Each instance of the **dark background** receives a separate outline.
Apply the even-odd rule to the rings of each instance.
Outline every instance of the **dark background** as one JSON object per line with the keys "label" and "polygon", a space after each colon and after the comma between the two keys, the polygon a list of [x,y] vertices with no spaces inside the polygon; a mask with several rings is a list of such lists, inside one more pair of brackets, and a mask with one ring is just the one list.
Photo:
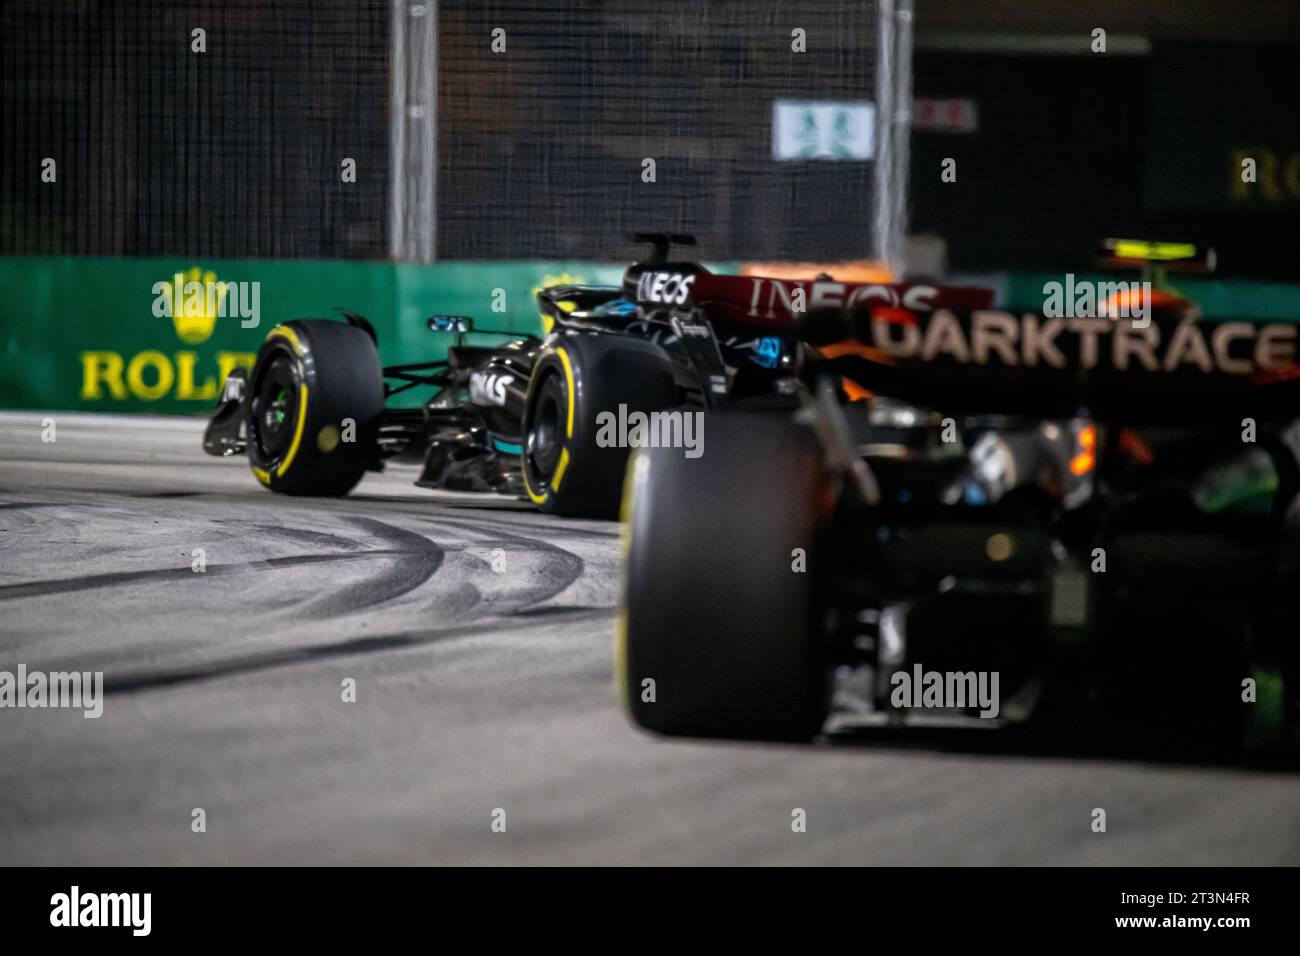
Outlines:
{"label": "dark background", "polygon": [[[1109,236],[1198,241],[1217,248],[1221,274],[1300,280],[1300,5],[1290,0],[1146,0],[1098,0],[1067,4],[1051,0],[916,0],[915,94],[919,97],[975,99],[980,115],[979,130],[970,135],[915,132],[912,139],[911,228],[945,237],[952,269],[1086,269],[1094,259],[1097,240]],[[1262,181],[1268,161],[1275,164],[1276,196],[1262,182],[1241,192],[1237,149],[1257,158]],[[958,159],[958,182],[939,183],[940,162],[945,156]],[[1106,29],[1107,53],[1090,52],[1092,30]],[[1057,52],[1034,54],[1046,43]]]}
{"label": "dark background", "polygon": [[[875,94],[875,4],[826,0],[687,3],[640,0],[442,0],[439,17],[437,250],[440,258],[623,257],[630,229],[669,228],[698,233],[702,256],[721,259],[831,259],[866,255],[872,234],[872,163],[772,162],[768,126],[774,98],[871,99]],[[206,0],[176,5],[139,0],[11,0],[0,8],[0,254],[133,255],[380,259],[389,250],[389,3],[385,0],[302,4],[280,0]],[[945,239],[952,270],[1085,269],[1105,235],[1194,241],[1216,246],[1222,274],[1300,280],[1300,4],[1276,0],[1059,3],[1055,0],[916,0],[914,90],[918,97],[971,99],[980,113],[972,135],[914,131],[911,146],[910,227]],[[1239,155],[1256,156],[1261,182],[1242,190]],[[495,58],[487,47],[493,26],[507,28],[510,54]],[[44,156],[59,158],[59,189],[39,182]],[[208,54],[189,53],[189,30],[199,24],[208,30]],[[808,29],[808,54],[789,53],[790,24]],[[358,183],[340,184],[339,159],[357,159]],[[639,181],[645,155],[659,163],[654,188]],[[958,182],[940,182],[940,163],[957,159]],[[1094,28],[1107,30],[1107,53],[1088,50]]]}

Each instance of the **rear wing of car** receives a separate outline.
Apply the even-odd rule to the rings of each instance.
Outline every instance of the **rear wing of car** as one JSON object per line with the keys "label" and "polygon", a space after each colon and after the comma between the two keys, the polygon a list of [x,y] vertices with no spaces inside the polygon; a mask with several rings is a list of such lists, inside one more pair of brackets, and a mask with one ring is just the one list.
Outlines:
{"label": "rear wing of car", "polygon": [[1057,318],[992,310],[919,312],[905,309],[877,308],[866,310],[815,310],[800,325],[802,339],[824,349],[830,369],[876,394],[952,414],[1007,414],[1046,419],[1086,414],[1116,423],[1198,425],[1291,420],[1300,416],[1300,365],[1296,364],[1297,325],[1291,323],[1201,322],[1173,312],[1141,321],[1130,318]]}
{"label": "rear wing of car", "polygon": [[803,280],[781,279],[759,276],[736,276],[705,273],[696,276],[689,292],[694,305],[703,309],[714,324],[769,334],[795,331],[802,317],[819,310],[834,309],[862,310],[874,307],[901,308],[922,313],[942,308],[968,312],[992,307],[995,292],[987,288],[934,285],[924,283],[843,281],[829,275]]}
{"label": "rear wing of car", "polygon": [[804,280],[714,274],[699,263],[658,261],[632,264],[623,275],[622,293],[628,300],[646,309],[700,309],[719,330],[767,335],[795,334],[801,317],[813,311],[829,309],[860,309],[875,305],[925,311],[943,308],[967,311],[990,308],[995,297],[992,289],[907,283],[841,281],[826,275]]}
{"label": "rear wing of car", "polygon": [[858,308],[877,305],[923,310],[943,308],[973,310],[990,308],[995,298],[992,289],[884,281],[820,273],[806,279],[790,278],[783,269],[781,276],[715,274],[699,262],[671,260],[672,246],[695,246],[695,237],[684,234],[662,233],[636,233],[630,239],[653,246],[649,258],[630,265],[622,276],[622,296],[646,310],[699,308],[721,331],[767,335],[795,334],[801,316],[811,311],[829,308]]}

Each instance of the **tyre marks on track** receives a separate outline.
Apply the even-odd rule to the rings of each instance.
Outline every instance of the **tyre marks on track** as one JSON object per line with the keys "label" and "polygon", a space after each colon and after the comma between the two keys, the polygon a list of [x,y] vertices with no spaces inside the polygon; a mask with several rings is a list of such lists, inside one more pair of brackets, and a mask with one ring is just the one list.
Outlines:
{"label": "tyre marks on track", "polygon": [[[587,561],[574,551],[531,535],[507,532],[497,522],[439,516],[426,518],[434,533],[450,528],[471,536],[466,555],[491,574],[486,577],[479,573],[474,578],[481,595],[478,611],[498,615],[517,615],[555,598],[567,590],[583,577],[587,569]],[[493,566],[498,559],[503,570],[498,573]]]}
{"label": "tyre marks on track", "polygon": [[[496,634],[501,628],[500,621],[487,619],[441,628],[417,629],[386,634],[351,638],[330,643],[279,649],[230,657],[211,664],[133,671],[118,671],[104,679],[104,692],[110,695],[142,692],[173,687],[178,685],[248,674],[297,665],[392,651],[410,650],[455,640]],[[608,613],[603,609],[569,609],[562,616],[563,623],[576,624],[605,617]]]}
{"label": "tyre marks on track", "polygon": [[[189,566],[101,574],[0,585],[0,602],[28,597],[39,597],[149,582],[185,581],[197,583],[202,580]],[[405,552],[386,550],[375,550],[363,552],[332,554],[296,555],[222,564],[207,564],[205,574],[216,576],[262,572],[275,569],[402,556]]]}
{"label": "tyre marks on track", "polygon": [[349,516],[346,521],[388,546],[362,554],[379,554],[390,556],[383,571],[357,580],[350,580],[310,600],[299,608],[301,613],[315,617],[328,617],[365,610],[389,603],[421,587],[435,575],[444,562],[445,550],[428,537],[370,517]]}
{"label": "tyre marks on track", "polygon": [[[401,650],[450,638],[492,633],[503,628],[518,634],[612,614],[613,591],[606,582],[585,581],[590,574],[608,577],[617,528],[511,512],[505,521],[496,512],[361,499],[303,501],[273,496],[183,495],[72,495],[57,501],[29,493],[18,500],[0,500],[0,530],[17,532],[18,551],[45,558],[20,564],[0,551],[0,617],[0,640],[12,650],[53,665],[74,652],[76,632],[99,634],[93,658],[106,669],[107,684],[119,692],[354,654]],[[164,638],[153,660],[122,669],[130,649],[169,631],[177,638]],[[191,568],[190,549],[201,544],[207,552],[203,574]],[[149,636],[136,633],[142,620],[153,630]]]}

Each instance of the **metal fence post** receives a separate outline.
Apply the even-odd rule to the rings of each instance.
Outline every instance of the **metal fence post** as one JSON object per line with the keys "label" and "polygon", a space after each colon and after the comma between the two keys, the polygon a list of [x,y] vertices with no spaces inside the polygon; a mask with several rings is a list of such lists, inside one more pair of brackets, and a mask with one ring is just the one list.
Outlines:
{"label": "metal fence post", "polygon": [[910,124],[911,120],[911,72],[913,0],[880,0],[878,12],[877,101],[877,141],[875,169],[875,191],[876,213],[874,235],[875,257],[897,274],[903,269],[903,249],[906,227]]}
{"label": "metal fence post", "polygon": [[895,68],[896,90],[894,98],[893,137],[893,183],[889,198],[892,207],[890,252],[894,255],[890,265],[901,275],[905,264],[905,245],[908,226],[909,171],[910,163],[910,136],[913,97],[912,86],[913,0],[896,0]]}
{"label": "metal fence post", "polygon": [[437,132],[437,0],[392,0],[390,103],[390,258],[396,261],[431,262],[436,258]]}

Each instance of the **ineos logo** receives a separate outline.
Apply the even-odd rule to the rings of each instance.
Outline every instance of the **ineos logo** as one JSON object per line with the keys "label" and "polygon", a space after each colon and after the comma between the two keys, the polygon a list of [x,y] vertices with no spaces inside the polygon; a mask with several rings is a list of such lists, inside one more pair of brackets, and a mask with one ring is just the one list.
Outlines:
{"label": "ineos logo", "polygon": [[[939,290],[930,286],[918,285],[905,289],[900,296],[898,289],[882,285],[871,285],[852,290],[845,299],[845,304],[851,307],[865,304],[872,301],[882,301],[891,307],[900,307],[912,310],[928,311]],[[826,297],[832,301],[839,290],[832,288]]]}
{"label": "ineos logo", "polygon": [[[890,307],[901,307],[916,311],[929,311],[938,294],[936,287],[919,285],[903,288],[882,284],[862,285],[826,280],[817,280],[807,283],[789,283],[776,279],[754,278],[748,315],[752,317],[788,315],[798,311],[826,308],[859,308],[878,302]],[[797,290],[804,290],[806,301],[802,308],[796,308],[793,288]]]}
{"label": "ineos logo", "polygon": [[637,300],[644,302],[650,302],[668,305],[680,305],[686,302],[695,276],[664,272],[646,272],[639,277],[637,289]]}

